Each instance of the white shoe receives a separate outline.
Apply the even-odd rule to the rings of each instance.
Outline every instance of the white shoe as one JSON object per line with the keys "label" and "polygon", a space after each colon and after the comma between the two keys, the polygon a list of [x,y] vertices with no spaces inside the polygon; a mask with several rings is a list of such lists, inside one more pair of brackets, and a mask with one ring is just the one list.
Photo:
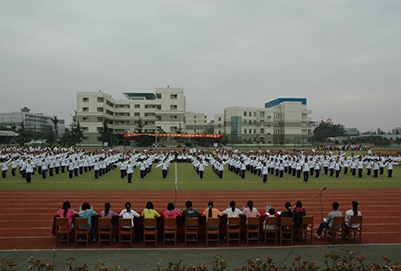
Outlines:
{"label": "white shoe", "polygon": [[315,233],[315,238],[320,239],[320,235],[316,234]]}

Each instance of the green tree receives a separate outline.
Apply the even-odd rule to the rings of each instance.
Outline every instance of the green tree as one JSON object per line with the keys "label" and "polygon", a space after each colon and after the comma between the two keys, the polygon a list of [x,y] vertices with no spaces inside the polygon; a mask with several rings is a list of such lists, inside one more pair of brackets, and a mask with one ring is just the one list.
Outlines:
{"label": "green tree", "polygon": [[[177,137],[176,140],[180,146],[185,146],[188,141],[188,139],[186,138],[181,137]],[[176,134],[186,134],[185,130],[182,127],[181,123],[179,123],[179,126],[176,131]]]}
{"label": "green tree", "polygon": [[22,147],[28,140],[27,132],[24,125],[24,122],[21,122],[21,125],[18,131],[19,136],[18,139],[19,142]]}
{"label": "green tree", "polygon": [[345,134],[344,125],[328,123],[322,121],[319,125],[319,126],[315,128],[313,138],[314,141],[321,142],[325,142],[328,137],[333,137],[342,136]]}
{"label": "green tree", "polygon": [[[134,140],[138,146],[144,147],[151,146],[154,142],[154,137],[146,136],[138,136],[137,138],[136,136]],[[138,121],[137,128],[136,126],[135,132],[139,134],[143,134],[144,132],[144,125],[145,127],[143,120],[140,118]]]}
{"label": "green tree", "polygon": [[[161,136],[163,137],[158,137],[157,140],[157,144],[162,145],[163,145],[163,144],[167,139],[167,137]],[[156,133],[161,134],[166,134],[166,130],[165,132],[164,129],[162,127],[158,127],[157,129],[156,127]]]}
{"label": "green tree", "polygon": [[108,146],[111,146],[111,140],[112,136],[109,128],[108,127],[108,120],[106,119],[104,119],[103,123],[103,127],[101,128],[99,132],[102,139],[103,146],[105,142],[108,143]]}
{"label": "green tree", "polygon": [[74,116],[72,116],[72,122],[70,126],[71,136],[71,142],[73,145],[80,144],[83,140],[84,136],[83,133],[83,129],[80,125],[80,122],[77,120],[76,111]]}
{"label": "green tree", "polygon": [[54,143],[54,142],[56,139],[55,133],[52,126],[50,125],[48,125],[44,127],[42,132],[38,133],[37,132],[39,139],[43,139],[46,140],[47,143]]}
{"label": "green tree", "polygon": [[59,132],[58,134],[59,127],[58,125],[59,121],[57,117],[58,116],[53,116],[53,118],[51,119],[53,123],[54,134],[55,140],[56,141],[58,141],[59,137]]}

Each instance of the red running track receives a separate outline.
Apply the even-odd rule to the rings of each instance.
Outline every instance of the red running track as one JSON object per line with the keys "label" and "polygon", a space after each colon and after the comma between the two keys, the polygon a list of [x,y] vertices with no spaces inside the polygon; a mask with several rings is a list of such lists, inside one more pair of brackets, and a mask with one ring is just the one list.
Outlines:
{"label": "red running track", "polygon": [[[95,211],[101,211],[106,201],[110,202],[113,210],[118,211],[124,208],[124,202],[131,201],[133,210],[142,211],[147,201],[153,201],[156,210],[163,212],[166,208],[167,203],[176,201],[174,192],[142,192],[65,191],[0,191],[0,250],[15,249],[46,249],[55,248],[56,244],[55,240],[51,233],[54,214],[58,211],[65,200],[69,200],[73,208],[77,210],[79,205],[86,201],[93,205]],[[323,212],[325,216],[331,209],[332,201],[339,201],[340,209],[345,216],[345,211],[351,208],[351,202],[356,199],[359,203],[359,208],[363,216],[363,244],[382,243],[401,243],[401,189],[375,189],[359,190],[341,190],[325,191],[323,198]],[[239,209],[249,200],[253,200],[256,208],[262,213],[267,205],[271,205],[279,211],[283,210],[284,203],[289,200],[293,205],[296,200],[301,200],[308,214],[315,217],[315,228],[321,221],[320,203],[317,195],[319,191],[256,191],[236,192],[230,191],[208,192],[179,192],[177,196],[176,207],[182,209],[186,200],[191,200],[198,211],[205,210],[208,201],[213,200],[217,209],[224,210],[232,199],[236,202]],[[315,239],[313,244],[323,244],[329,240]],[[141,242],[136,241],[134,247],[142,247]],[[98,244],[91,244],[89,248],[98,248]],[[222,247],[226,246],[224,241],[220,243]],[[198,246],[205,246],[201,242]],[[119,245],[112,245],[113,248]],[[71,244],[69,248],[74,248]]]}

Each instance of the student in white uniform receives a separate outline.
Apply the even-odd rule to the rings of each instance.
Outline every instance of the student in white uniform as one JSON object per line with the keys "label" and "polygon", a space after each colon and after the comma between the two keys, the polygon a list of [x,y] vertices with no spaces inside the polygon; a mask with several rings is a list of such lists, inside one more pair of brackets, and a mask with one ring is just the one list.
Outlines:
{"label": "student in white uniform", "polygon": [[268,168],[266,163],[264,163],[262,169],[262,174],[263,178],[262,176],[263,183],[266,183],[267,182],[268,172]]}
{"label": "student in white uniform", "polygon": [[309,168],[308,159],[305,159],[305,161],[303,165],[303,171],[304,183],[307,183],[309,178]]}

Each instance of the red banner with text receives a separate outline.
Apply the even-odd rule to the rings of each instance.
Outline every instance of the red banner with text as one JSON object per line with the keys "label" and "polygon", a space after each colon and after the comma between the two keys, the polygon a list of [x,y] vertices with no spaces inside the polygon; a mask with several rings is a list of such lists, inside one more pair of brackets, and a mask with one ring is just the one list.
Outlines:
{"label": "red banner with text", "polygon": [[140,134],[124,134],[124,137],[131,137],[144,136],[163,137],[173,137],[192,138],[220,138],[224,135],[220,134],[153,134],[144,133]]}

